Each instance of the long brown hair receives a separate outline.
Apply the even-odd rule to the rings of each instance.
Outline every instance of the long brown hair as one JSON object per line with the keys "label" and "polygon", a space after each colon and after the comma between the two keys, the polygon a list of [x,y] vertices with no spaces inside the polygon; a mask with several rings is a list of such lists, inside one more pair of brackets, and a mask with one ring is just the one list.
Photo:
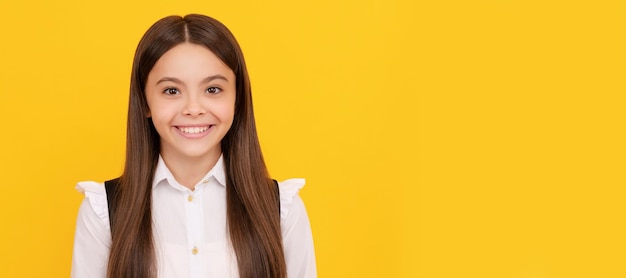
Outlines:
{"label": "long brown hair", "polygon": [[224,62],[236,75],[236,93],[235,112],[233,124],[221,142],[226,174],[227,222],[230,240],[236,255],[240,277],[286,277],[286,267],[283,250],[279,215],[275,187],[269,176],[261,151],[254,120],[250,83],[242,52],[232,33],[220,22],[207,16],[191,14],[184,17],[170,16],[157,21],[144,35],[137,48],[132,69],[127,131],[126,161],[115,200],[116,214],[111,226],[112,244],[109,257],[107,278],[130,277],[156,277],[156,258],[152,233],[151,200],[152,182],[158,159],[160,145],[159,136],[148,116],[149,109],[146,101],[145,88],[147,77],[153,66],[164,53],[180,43],[187,42],[205,46]]}

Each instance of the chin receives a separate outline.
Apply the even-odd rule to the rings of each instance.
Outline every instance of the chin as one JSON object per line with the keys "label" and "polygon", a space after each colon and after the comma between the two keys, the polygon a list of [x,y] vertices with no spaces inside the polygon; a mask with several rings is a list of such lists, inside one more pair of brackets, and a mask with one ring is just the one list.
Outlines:
{"label": "chin", "polygon": [[191,158],[200,158],[208,156],[210,156],[215,153],[219,154],[222,152],[218,150],[220,149],[210,148],[212,149],[193,149],[181,150],[181,153],[185,156]]}

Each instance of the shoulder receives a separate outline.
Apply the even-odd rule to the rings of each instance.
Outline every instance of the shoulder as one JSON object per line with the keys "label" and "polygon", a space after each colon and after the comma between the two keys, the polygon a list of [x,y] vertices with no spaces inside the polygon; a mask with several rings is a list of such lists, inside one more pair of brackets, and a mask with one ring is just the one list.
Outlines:
{"label": "shoulder", "polygon": [[281,207],[281,225],[283,245],[287,267],[287,272],[289,277],[317,277],[314,247],[312,233],[306,209],[303,202],[298,193],[305,186],[305,179],[290,179],[279,183]]}
{"label": "shoulder", "polygon": [[[102,183],[91,181],[83,181],[77,183],[76,190],[84,194],[85,198],[78,214],[87,215],[93,215],[101,221],[107,226],[109,225],[108,205],[106,192],[105,188],[104,183]],[[84,211],[88,209],[91,211]]]}
{"label": "shoulder", "polygon": [[293,213],[302,202],[301,198],[299,196],[299,192],[304,186],[306,182],[305,179],[299,178],[292,178],[294,179],[289,179],[279,182],[280,202],[281,210],[281,220],[284,221],[289,215]]}
{"label": "shoulder", "polygon": [[85,195],[78,212],[74,237],[74,243],[72,259],[71,277],[105,277],[111,241],[110,227],[108,219],[107,199],[104,184],[90,181],[88,182],[80,182],[76,185],[76,189]]}

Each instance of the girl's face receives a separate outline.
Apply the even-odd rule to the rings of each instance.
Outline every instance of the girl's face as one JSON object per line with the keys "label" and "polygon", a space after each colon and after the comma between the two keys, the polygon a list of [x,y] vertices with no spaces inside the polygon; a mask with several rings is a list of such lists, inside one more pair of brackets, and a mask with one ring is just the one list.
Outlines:
{"label": "girl's face", "polygon": [[208,49],[200,45],[189,43],[182,43],[167,51],[155,64],[148,76],[145,90],[151,118],[161,140],[161,156],[173,159],[206,158],[217,159],[221,153],[220,142],[231,126],[233,121],[236,94],[235,77],[233,71]]}

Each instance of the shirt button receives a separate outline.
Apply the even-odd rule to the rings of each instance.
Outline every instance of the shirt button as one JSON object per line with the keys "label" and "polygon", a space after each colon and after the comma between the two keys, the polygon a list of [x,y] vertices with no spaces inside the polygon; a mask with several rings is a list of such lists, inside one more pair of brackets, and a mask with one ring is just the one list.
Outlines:
{"label": "shirt button", "polygon": [[189,195],[187,199],[189,201],[187,202],[192,202],[193,200],[193,196],[191,195]]}
{"label": "shirt button", "polygon": [[209,181],[210,180],[206,179],[201,182],[205,184],[209,183]]}
{"label": "shirt button", "polygon": [[198,254],[199,250],[197,247],[194,247],[191,252],[192,252],[193,256],[194,255]]}

